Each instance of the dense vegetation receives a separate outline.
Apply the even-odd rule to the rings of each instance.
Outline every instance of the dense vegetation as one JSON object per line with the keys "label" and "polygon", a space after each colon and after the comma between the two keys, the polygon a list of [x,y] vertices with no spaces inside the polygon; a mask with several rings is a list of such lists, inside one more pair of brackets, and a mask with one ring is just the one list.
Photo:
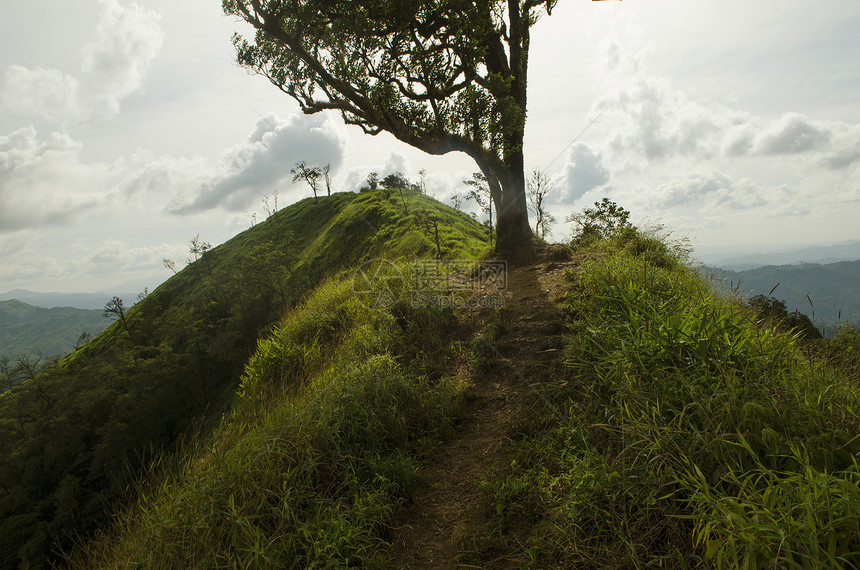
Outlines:
{"label": "dense vegetation", "polygon": [[111,532],[89,548],[89,554],[75,564],[83,568],[110,568],[125,564],[149,568],[194,567],[278,568],[355,566],[379,563],[385,531],[397,506],[407,499],[420,481],[418,468],[422,455],[451,427],[461,387],[440,373],[442,363],[457,352],[451,340],[452,314],[431,307],[415,309],[407,297],[387,310],[377,310],[360,302],[347,275],[323,283],[305,304],[288,315],[260,345],[245,369],[236,406],[205,444],[183,458],[170,477],[148,483],[138,505],[120,517]]}
{"label": "dense vegetation", "polygon": [[486,248],[483,228],[471,218],[413,192],[376,191],[300,201],[218,247],[206,250],[201,257],[148,295],[95,339],[0,398],[0,568],[14,568],[22,561],[38,566],[55,557],[58,550],[68,548],[74,535],[85,536],[104,520],[105,512],[128,499],[128,486],[138,479],[140,470],[195,430],[205,434],[231,406],[246,363],[260,338],[287,308],[297,305],[324,278],[373,257],[476,257]]}
{"label": "dense vegetation", "polygon": [[803,568],[839,568],[860,566],[860,437],[860,369],[860,335],[846,328],[838,346],[806,340],[738,303],[725,302],[685,262],[685,252],[623,224],[587,241],[589,259],[572,279],[567,303],[569,341],[555,380],[544,386],[545,408],[515,447],[509,470],[483,484],[490,522],[471,541],[465,560],[480,565],[505,556],[529,567],[608,568],[630,567]]}
{"label": "dense vegetation", "polygon": [[[492,369],[499,352],[479,351],[448,309],[416,306],[409,296],[413,265],[397,261],[369,296],[394,288],[406,294],[379,308],[354,290],[355,267],[373,257],[447,256],[475,259],[488,247],[479,224],[426,198],[407,193],[408,216],[399,192],[376,191],[301,202],[204,256],[161,287],[89,345],[2,398],[2,488],[4,566],[45,561],[52,540],[67,548],[63,532],[89,532],[105,506],[120,503],[111,522],[69,560],[74,567],[228,567],[247,568],[385,565],[390,529],[399,509],[416,495],[429,454],[452,433],[464,404],[464,385],[448,373],[470,358],[476,371]],[[833,340],[820,339],[771,298],[749,303],[722,297],[688,263],[684,249],[630,225],[625,210],[606,200],[575,218],[581,228],[572,245],[584,256],[578,271],[570,274],[561,314],[567,331],[563,355],[549,365],[538,408],[526,419],[504,462],[479,485],[486,511],[464,533],[460,562],[474,566],[609,568],[628,567],[736,567],[839,568],[860,566],[860,334],[845,326]],[[180,449],[173,443],[196,424],[200,434]],[[504,332],[505,309],[490,320]]]}
{"label": "dense vegetation", "polygon": [[860,280],[860,260],[825,264],[809,264],[769,266],[743,271],[712,270],[727,283],[739,288],[739,292],[752,296],[759,295],[772,296],[782,301],[789,312],[797,311],[810,317],[817,326],[835,334],[840,326],[847,321],[860,329],[860,296],[856,295],[857,285]]}
{"label": "dense vegetation", "polygon": [[101,332],[108,323],[102,316],[101,311],[80,309],[68,307],[43,308],[34,306],[16,300],[0,301],[0,355],[6,355],[13,358],[22,353],[47,357],[64,354],[73,349],[82,333],[87,333],[93,336]]}

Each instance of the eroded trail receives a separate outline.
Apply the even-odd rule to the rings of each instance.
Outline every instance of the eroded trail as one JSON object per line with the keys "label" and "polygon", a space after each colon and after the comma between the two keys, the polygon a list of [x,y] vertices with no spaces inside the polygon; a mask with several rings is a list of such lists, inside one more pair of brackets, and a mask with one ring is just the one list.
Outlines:
{"label": "eroded trail", "polygon": [[[560,357],[562,324],[556,302],[565,290],[564,273],[576,268],[579,260],[556,254],[560,261],[538,260],[533,264],[508,270],[506,290],[497,292],[505,297],[504,307],[500,309],[462,309],[457,315],[466,347],[480,334],[483,340],[480,350],[489,364],[480,367],[466,350],[452,372],[458,380],[467,383],[467,397],[460,430],[442,446],[425,474],[427,482],[400,518],[393,533],[389,568],[455,568],[462,541],[481,518],[479,483],[489,478],[493,467],[504,468],[505,448],[535,406],[544,406],[535,387],[549,375],[551,364]],[[485,328],[492,319],[494,334],[487,334]],[[499,566],[504,567],[504,560],[498,560]]]}

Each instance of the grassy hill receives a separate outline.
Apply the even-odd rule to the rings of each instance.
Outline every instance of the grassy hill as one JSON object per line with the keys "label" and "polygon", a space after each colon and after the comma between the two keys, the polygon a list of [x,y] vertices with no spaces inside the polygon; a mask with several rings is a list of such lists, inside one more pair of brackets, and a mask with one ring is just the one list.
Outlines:
{"label": "grassy hill", "polygon": [[[73,560],[80,568],[270,567],[427,566],[579,568],[690,567],[844,568],[860,565],[860,441],[856,436],[860,420],[860,338],[849,330],[838,351],[828,352],[757,320],[748,309],[713,294],[676,248],[631,228],[620,228],[573,254],[562,247],[543,252],[529,265],[513,268],[504,282],[486,283],[474,272],[459,277],[480,282],[473,291],[504,294],[505,306],[466,306],[455,311],[421,303],[408,286],[398,302],[375,308],[358,301],[345,274],[325,281],[265,336],[243,371],[238,401],[206,440],[174,459],[173,468],[142,483],[140,499]],[[412,283],[410,265],[401,265],[386,284]],[[439,300],[462,290],[462,280],[434,291]]]}
{"label": "grassy hill", "polygon": [[47,357],[65,354],[74,348],[80,335],[85,332],[93,336],[101,332],[108,324],[100,310],[89,310],[66,307],[48,309],[30,305],[17,300],[0,301],[0,354],[12,358],[21,353],[34,355],[41,354]]}
{"label": "grassy hill", "polygon": [[[484,227],[425,197],[408,196],[408,215],[397,193],[374,192],[299,203],[209,253],[166,283],[91,343],[0,400],[0,501],[5,568],[23,561],[42,564],[52,540],[68,548],[63,532],[90,532],[106,504],[114,509],[109,522],[64,561],[74,568],[251,568],[379,566],[594,568],[691,567],[844,568],[860,565],[860,396],[860,335],[848,328],[833,341],[806,342],[716,294],[687,263],[682,250],[624,224],[601,228],[597,219],[577,248],[540,247],[534,260],[499,274],[488,264],[453,269],[407,261],[419,255],[476,260],[485,250]],[[380,256],[368,280],[356,284],[364,263]],[[173,442],[194,426],[198,435],[182,447]]]}
{"label": "grassy hill", "polygon": [[97,337],[33,379],[0,397],[0,568],[15,568],[22,560],[38,566],[55,557],[58,549],[69,548],[72,535],[85,535],[104,520],[104,510],[127,500],[127,486],[138,478],[140,470],[192,432],[209,430],[232,405],[246,363],[260,339],[286,310],[301,302],[323,279],[375,257],[400,258],[426,257],[473,258],[485,251],[484,228],[470,218],[427,197],[406,193],[406,208],[399,193],[380,191],[304,200],[274,214],[268,219],[207,253],[156,289]]}

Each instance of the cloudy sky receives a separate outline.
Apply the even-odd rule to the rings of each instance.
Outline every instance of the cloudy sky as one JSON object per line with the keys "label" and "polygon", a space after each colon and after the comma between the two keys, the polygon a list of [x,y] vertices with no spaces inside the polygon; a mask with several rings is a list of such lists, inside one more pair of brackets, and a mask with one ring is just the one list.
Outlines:
{"label": "cloudy sky", "polygon": [[[265,198],[278,193],[279,207],[306,196],[306,188],[291,185],[289,171],[299,160],[332,165],[335,190],[356,190],[370,171],[401,171],[414,180],[426,168],[429,193],[445,201],[476,168],[464,156],[428,157],[384,135],[369,138],[332,115],[305,116],[263,78],[252,76],[233,62],[232,33],[244,27],[221,14],[218,0],[36,0],[3,4],[0,33],[0,290],[95,291],[146,278],[153,285],[169,275],[161,259],[185,260],[191,237],[219,244],[266,216]],[[660,223],[705,251],[733,246],[763,249],[783,244],[816,244],[860,239],[860,4],[856,0],[757,2],[745,0],[625,0],[621,2],[560,1],[552,17],[541,20],[534,29],[530,83],[530,109],[526,147],[528,168],[546,171],[557,187],[549,199],[557,220],[607,195],[644,220]],[[567,227],[557,224],[555,238],[566,238]]]}

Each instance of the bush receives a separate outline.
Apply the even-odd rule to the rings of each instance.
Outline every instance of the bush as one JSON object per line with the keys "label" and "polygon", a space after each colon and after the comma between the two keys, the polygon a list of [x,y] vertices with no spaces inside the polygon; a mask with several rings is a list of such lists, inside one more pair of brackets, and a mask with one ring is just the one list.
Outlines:
{"label": "bush", "polygon": [[[710,292],[708,285],[683,263],[685,252],[634,231],[612,231],[592,247],[567,298],[570,332],[566,354],[567,370],[544,388],[545,400],[557,414],[517,444],[508,472],[482,485],[492,521],[476,543],[472,562],[486,562],[485,553],[507,548],[522,566],[596,568],[635,567],[745,567],[836,568],[860,566],[860,469],[856,460],[860,453],[860,399],[848,376],[800,348],[797,336],[759,325],[746,309],[728,304]],[[843,342],[852,347],[853,338],[846,333]]]}
{"label": "bush", "polygon": [[595,208],[586,208],[580,213],[570,215],[566,220],[575,224],[571,245],[575,247],[589,246],[599,240],[622,234],[632,235],[636,229],[629,221],[630,212],[609,199],[605,197],[600,201],[594,203]]}

